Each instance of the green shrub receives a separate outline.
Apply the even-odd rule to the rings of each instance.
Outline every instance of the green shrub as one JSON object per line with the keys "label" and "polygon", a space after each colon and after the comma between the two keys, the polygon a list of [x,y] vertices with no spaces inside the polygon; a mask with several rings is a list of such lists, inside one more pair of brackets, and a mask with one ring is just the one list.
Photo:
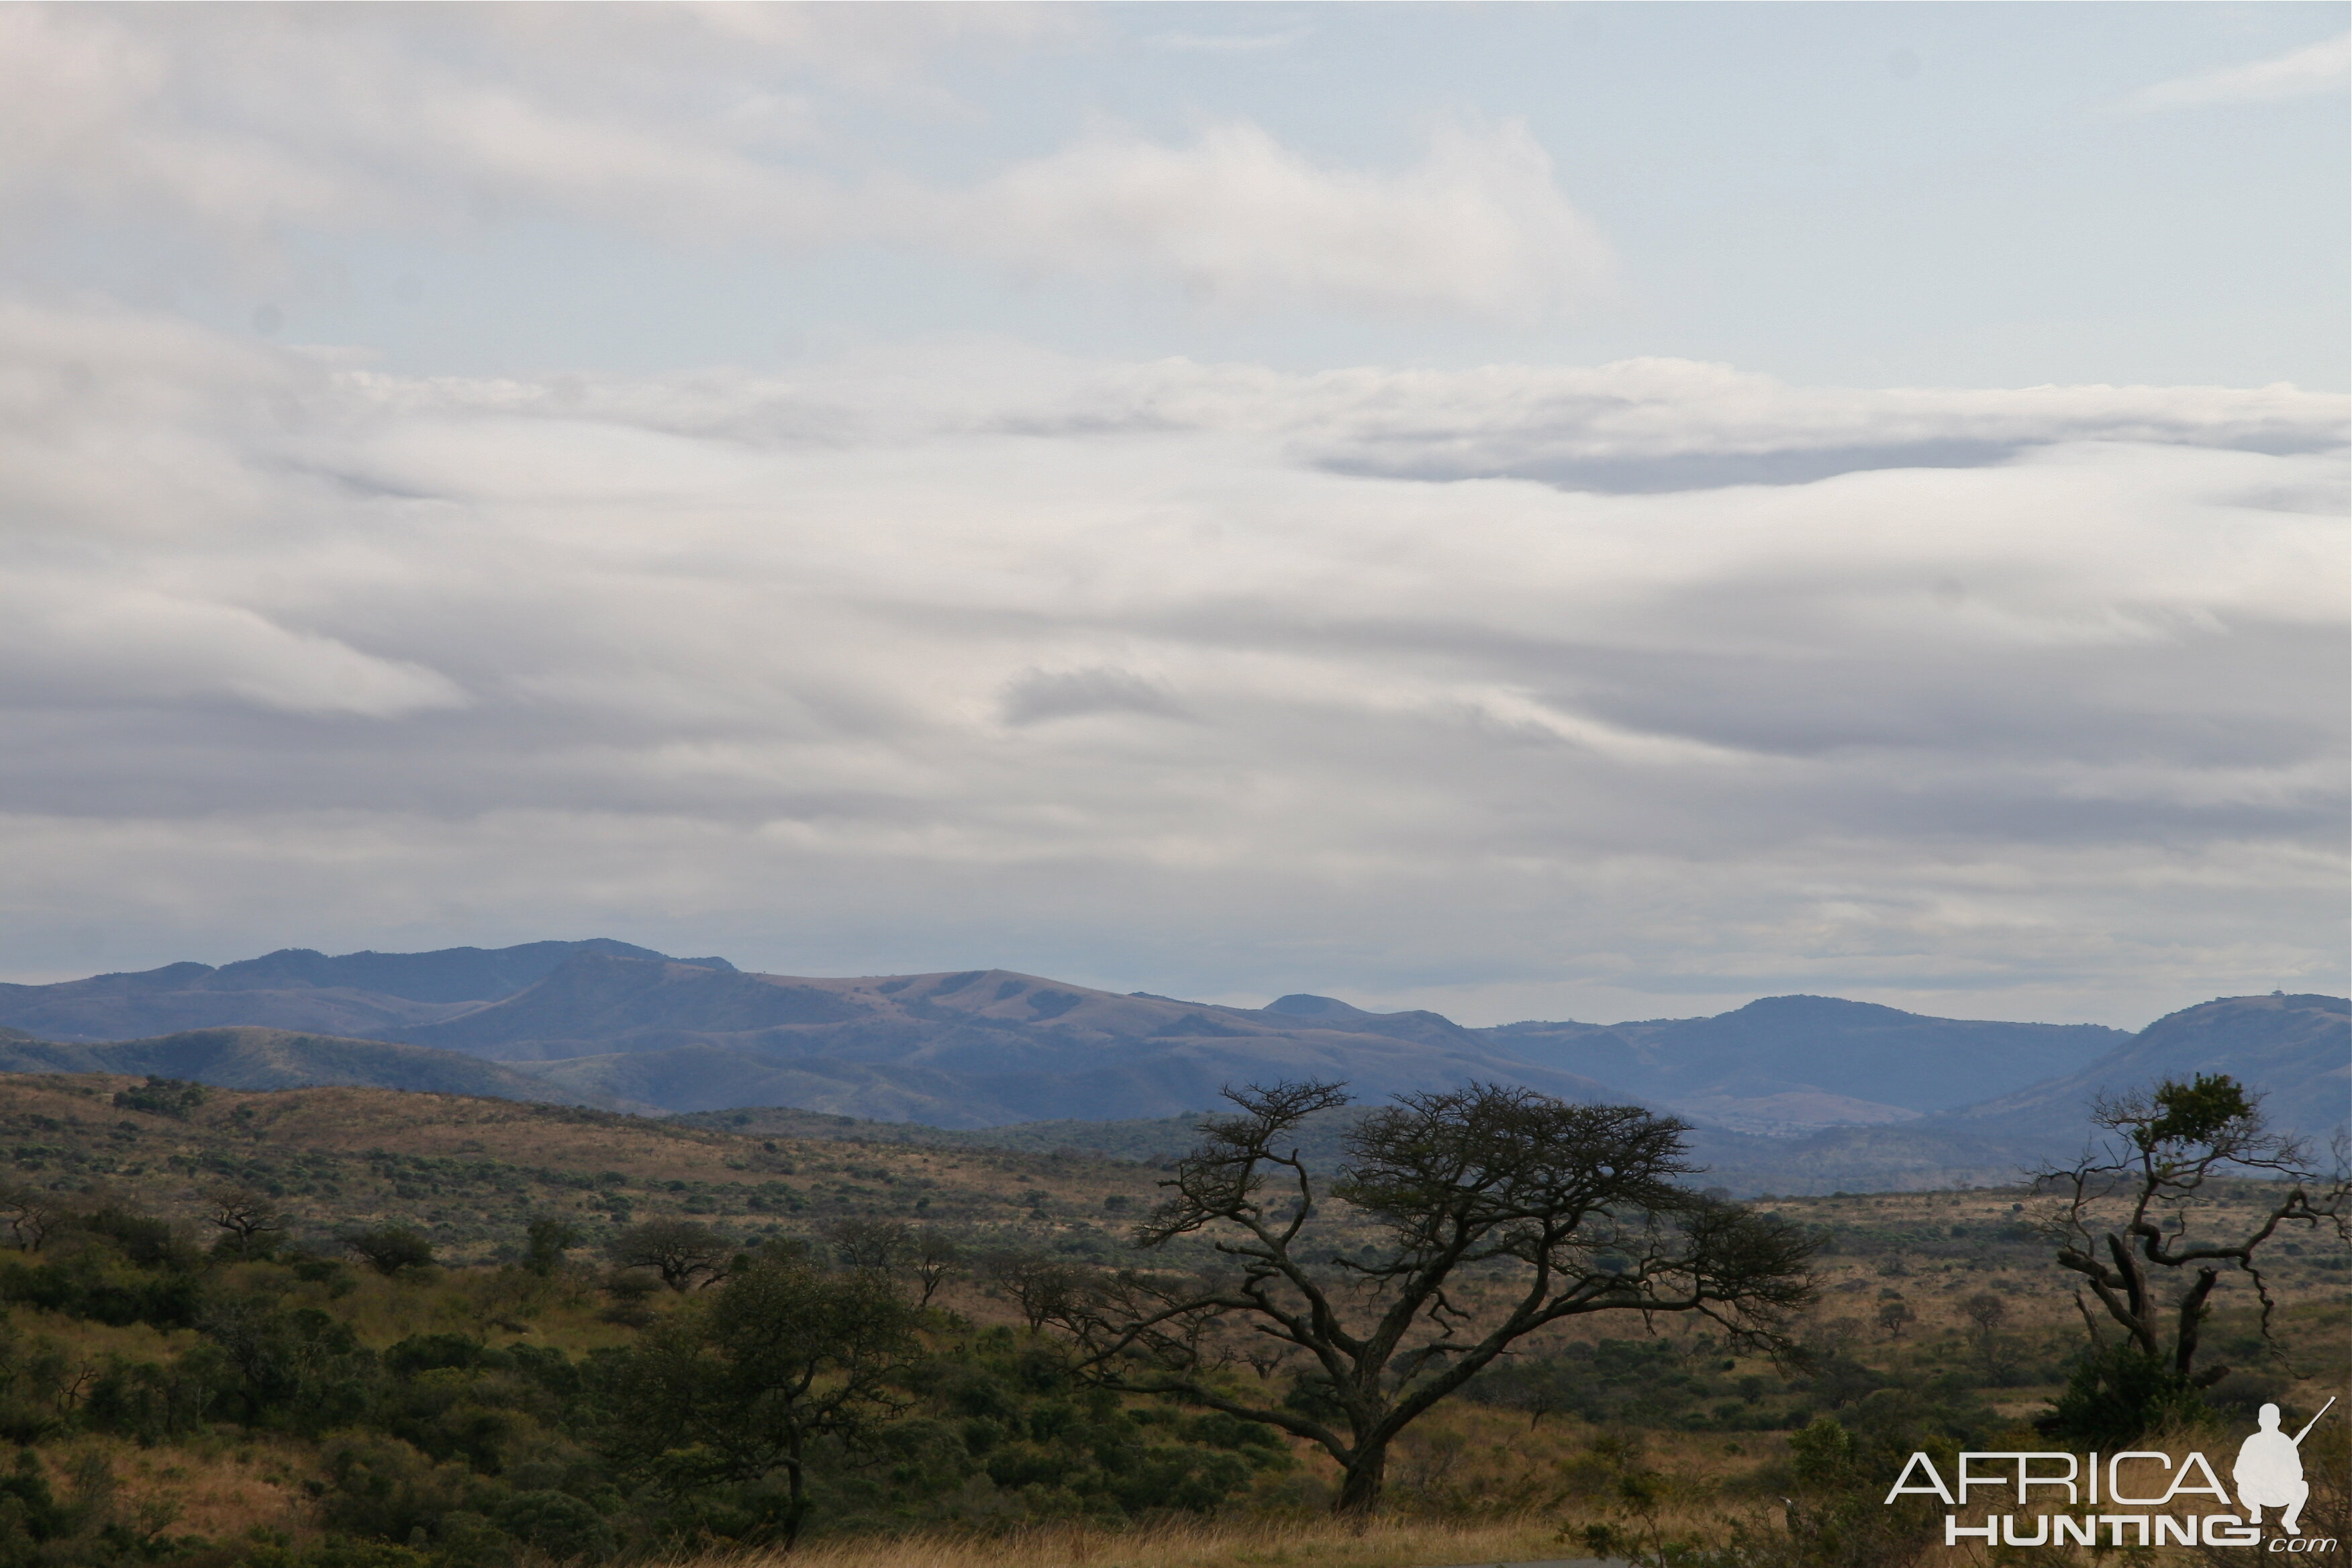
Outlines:
{"label": "green shrub", "polygon": [[2047,1436],[2093,1449],[2109,1452],[2128,1446],[2147,1432],[2169,1424],[2196,1425],[2213,1421],[2215,1414],[2193,1383],[2128,1341],[2100,1347],[2079,1355],[2053,1407],[2036,1426]]}
{"label": "green shrub", "polygon": [[143,1086],[117,1092],[112,1098],[114,1107],[184,1120],[209,1099],[210,1089],[199,1083],[150,1074]]}
{"label": "green shrub", "polygon": [[387,1277],[429,1266],[433,1260],[433,1244],[418,1231],[405,1226],[393,1226],[362,1230],[349,1234],[343,1239],[343,1245],[378,1272]]}
{"label": "green shrub", "polygon": [[510,1536],[559,1561],[600,1561],[614,1554],[620,1543],[613,1526],[586,1501],[556,1489],[521,1491],[499,1505],[491,1517],[498,1527]]}

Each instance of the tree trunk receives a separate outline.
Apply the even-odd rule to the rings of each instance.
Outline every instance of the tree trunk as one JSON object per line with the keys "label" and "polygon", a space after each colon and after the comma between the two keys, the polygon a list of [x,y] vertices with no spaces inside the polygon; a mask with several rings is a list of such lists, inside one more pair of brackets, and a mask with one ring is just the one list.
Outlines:
{"label": "tree trunk", "polygon": [[2196,1284],[2184,1295],[2179,1308],[2174,1362],[2175,1371],[2183,1377],[2189,1376],[2199,1348],[2205,1304],[2218,1282],[2218,1271],[2210,1268],[2200,1269]]}
{"label": "tree trunk", "polygon": [[804,1475],[802,1449],[802,1435],[796,1425],[790,1433],[788,1459],[785,1466],[788,1491],[782,1545],[786,1552],[793,1550],[806,1510]]}
{"label": "tree trunk", "polygon": [[1377,1510],[1383,1495],[1387,1443],[1384,1439],[1374,1446],[1359,1446],[1354,1461],[1348,1467],[1334,1512],[1342,1516],[1367,1517]]}

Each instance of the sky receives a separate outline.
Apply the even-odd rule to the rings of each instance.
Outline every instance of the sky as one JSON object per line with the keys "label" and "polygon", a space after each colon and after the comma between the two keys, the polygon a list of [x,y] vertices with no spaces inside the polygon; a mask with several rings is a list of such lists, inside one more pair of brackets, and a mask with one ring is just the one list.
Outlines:
{"label": "sky", "polygon": [[0,977],[28,983],[296,947],[396,951],[600,935],[803,975],[1003,967],[1075,983],[1249,1005],[1299,990],[1483,1023],[1685,1016],[1802,991],[1958,1016],[2139,1025],[2215,994],[2346,990],[2347,33],[2336,4],[0,7]]}

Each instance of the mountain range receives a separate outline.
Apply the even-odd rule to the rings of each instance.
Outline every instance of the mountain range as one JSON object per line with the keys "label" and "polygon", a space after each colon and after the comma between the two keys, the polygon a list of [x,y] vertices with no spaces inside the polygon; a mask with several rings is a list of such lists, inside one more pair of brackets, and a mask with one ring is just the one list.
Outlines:
{"label": "mountain range", "polygon": [[1745,1131],[1777,1133],[1810,1125],[1897,1123],[1983,1100],[2002,1087],[2023,1086],[2089,1062],[2131,1037],[2124,1031],[2091,1025],[2042,1025],[1934,1018],[1880,1005],[1814,995],[1768,997],[1718,1016],[1622,1024],[1521,1023],[1486,1031],[1503,1049],[1519,1058],[1589,1076],[1706,1121]]}
{"label": "mountain range", "polygon": [[1534,1022],[1468,1029],[1432,1012],[1374,1013],[1305,993],[1254,1008],[1111,993],[997,969],[847,979],[745,973],[720,958],[682,959],[603,939],[407,954],[283,952],[219,967],[191,963],[44,985],[0,985],[0,1071],[150,1071],[243,1088],[354,1082],[672,1113],[760,1107],[965,1130],[1034,1123],[1105,1124],[1105,1137],[1150,1142],[1232,1083],[1305,1077],[1344,1079],[1367,1100],[1478,1079],[1514,1082],[1577,1100],[1644,1102],[1691,1121],[1709,1164],[1741,1173],[1737,1185],[1791,1192],[1985,1180],[2079,1143],[2089,1097],[2166,1076],[2226,1069],[2266,1090],[2280,1124],[2324,1138],[2346,1119],[2352,1035],[2344,999],[2310,995],[2226,998],[2170,1016],[2137,1035],[2104,1027],[1942,1019],[1824,996],[1770,996],[1718,1016],[1617,1023]]}
{"label": "mountain range", "polygon": [[594,953],[731,970],[723,958],[673,960],[647,949],[608,939],[541,942],[494,950],[464,947],[418,953],[357,952],[335,956],[293,948],[217,967],[193,963],[42,985],[0,984],[0,1025],[60,1042],[108,1041],[218,1026],[258,1026],[353,1037],[392,1037],[391,1031],[455,1016],[524,990],[575,957]]}
{"label": "mountain range", "polygon": [[[2077,1071],[1994,1100],[1891,1125],[1838,1125],[1798,1136],[1768,1137],[1702,1123],[1689,1136],[1693,1155],[1706,1167],[1706,1181],[1740,1194],[1829,1194],[1839,1190],[1889,1191],[2011,1184],[2022,1167],[2067,1159],[2083,1147],[2088,1126],[2084,1112],[2095,1097],[2206,1072],[2230,1072],[2263,1090],[2273,1125],[2305,1137],[2321,1157],[2352,1104],[2352,1005],[2340,998],[2305,994],[2225,998],[2172,1014]],[[1040,1152],[1065,1147],[1151,1162],[1173,1157],[1196,1142],[1195,1117],[1031,1122],[953,1134],[916,1123],[863,1121],[787,1107],[761,1107],[689,1113],[687,1121],[757,1135],[887,1142],[965,1142]],[[1338,1112],[1304,1130],[1301,1148],[1310,1161],[1335,1159],[1349,1112]]]}

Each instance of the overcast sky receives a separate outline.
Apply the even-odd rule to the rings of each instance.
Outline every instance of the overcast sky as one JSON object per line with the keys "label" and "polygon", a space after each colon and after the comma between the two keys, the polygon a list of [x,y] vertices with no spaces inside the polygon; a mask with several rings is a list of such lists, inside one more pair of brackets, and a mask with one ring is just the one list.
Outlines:
{"label": "overcast sky", "polygon": [[1480,1022],[1685,1016],[1801,990],[1966,1016],[2139,1024],[2213,994],[2345,988],[2347,41],[2340,5],[1657,5],[0,8],[0,974],[26,982],[299,947],[399,950],[603,935],[801,974],[1002,966],[1090,984],[1249,1004],[1300,989]]}

